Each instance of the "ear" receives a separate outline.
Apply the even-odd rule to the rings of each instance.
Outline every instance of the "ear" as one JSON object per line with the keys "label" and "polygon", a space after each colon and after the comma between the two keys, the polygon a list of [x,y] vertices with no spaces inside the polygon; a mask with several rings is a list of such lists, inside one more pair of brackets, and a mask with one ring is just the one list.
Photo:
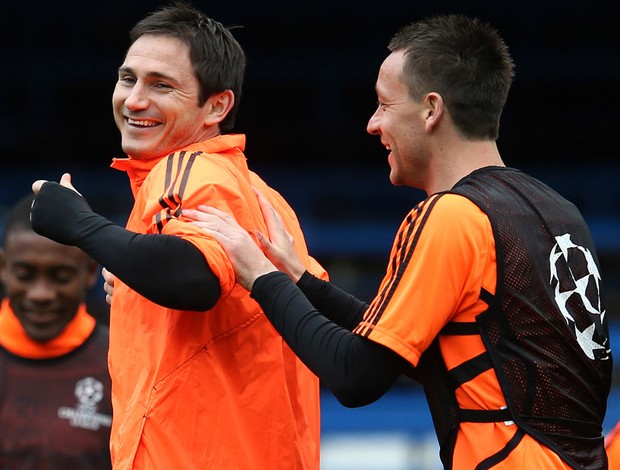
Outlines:
{"label": "ear", "polygon": [[207,113],[204,119],[205,126],[211,126],[219,124],[225,118],[232,108],[235,102],[235,98],[234,93],[230,90],[226,90],[219,93],[214,94],[209,97],[204,105],[207,109]]}
{"label": "ear", "polygon": [[426,119],[425,123],[427,132],[430,133],[437,128],[443,117],[445,111],[445,107],[443,99],[437,92],[429,92],[424,98],[424,102],[426,106]]}

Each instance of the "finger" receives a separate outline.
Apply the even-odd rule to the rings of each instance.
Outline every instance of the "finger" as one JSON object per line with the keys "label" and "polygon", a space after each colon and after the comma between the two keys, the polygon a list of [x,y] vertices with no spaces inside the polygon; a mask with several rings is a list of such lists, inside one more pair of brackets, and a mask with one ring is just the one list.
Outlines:
{"label": "finger", "polygon": [[267,198],[257,189],[253,188],[258,200],[261,211],[266,224],[270,235],[273,230],[277,225],[278,221],[273,218],[279,216]]}
{"label": "finger", "polygon": [[279,261],[279,255],[282,251],[270,240],[268,236],[259,231],[255,231],[255,235],[262,252],[277,266],[281,266],[281,263]]}
{"label": "finger", "polygon": [[216,218],[208,219],[212,222],[216,222],[218,229],[222,229],[223,225],[227,225],[235,231],[239,231],[246,232],[246,231],[237,221],[234,216],[224,211],[211,206],[199,205],[198,209],[203,212],[203,216],[207,221],[207,215],[210,215]]}
{"label": "finger", "polygon": [[107,294],[111,296],[113,293],[113,286],[106,282],[103,286],[103,289],[106,293]]}
{"label": "finger", "polygon": [[267,227],[269,239],[276,244],[282,239],[290,241],[292,237],[288,233],[284,225],[284,223],[280,215],[267,198],[258,189],[254,188],[254,191],[256,195]]}
{"label": "finger", "polygon": [[107,294],[105,298],[107,304],[110,305],[112,304],[112,296],[111,294]]}
{"label": "finger", "polygon": [[217,230],[221,227],[224,227],[228,225],[220,216],[196,210],[187,210],[183,209],[183,216],[189,219],[189,223],[200,228]]}
{"label": "finger", "polygon": [[228,253],[229,247],[228,243],[232,238],[228,235],[224,234],[220,231],[209,228],[203,228],[204,231],[215,239],[219,243],[220,243],[226,252]]}
{"label": "finger", "polygon": [[226,221],[232,221],[236,222],[235,218],[227,212],[219,209],[213,206],[199,205],[198,210],[203,213],[218,217],[219,218]]}
{"label": "finger", "polygon": [[259,242],[259,245],[263,251],[269,251],[272,249],[273,245],[268,236],[257,230],[254,233],[258,242]]}
{"label": "finger", "polygon": [[187,219],[197,222],[202,222],[208,220],[211,216],[202,211],[193,209],[182,209],[182,216]]}
{"label": "finger", "polygon": [[257,188],[253,188],[256,195],[262,212],[266,222],[269,227],[270,222],[278,223],[279,215],[270,202]]}
{"label": "finger", "polygon": [[106,283],[113,287],[115,282],[115,276],[105,268],[102,268],[102,275]]}
{"label": "finger", "polygon": [[200,228],[215,237],[219,242],[222,237],[228,239],[237,238],[245,236],[249,236],[248,232],[237,224],[233,218],[230,223],[217,216],[204,214],[202,217],[202,221],[194,221],[189,223]]}
{"label": "finger", "polygon": [[216,208],[211,206],[199,205],[197,209],[182,209],[182,215],[187,218],[196,221],[206,221],[213,220],[213,217],[224,218],[229,215],[227,213]]}

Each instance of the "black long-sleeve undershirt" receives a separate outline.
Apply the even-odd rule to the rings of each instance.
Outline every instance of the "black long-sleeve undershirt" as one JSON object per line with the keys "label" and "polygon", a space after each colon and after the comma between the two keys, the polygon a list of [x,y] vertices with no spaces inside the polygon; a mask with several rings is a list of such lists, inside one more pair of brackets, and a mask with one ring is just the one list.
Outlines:
{"label": "black long-sleeve undershirt", "polygon": [[[351,329],[356,325],[368,306],[342,290],[305,273],[298,283],[304,291],[294,284],[285,273],[274,272],[259,277],[254,283],[251,295],[261,306],[272,324],[302,361],[315,373],[343,405],[350,407],[364,406],[379,399],[410,366],[404,359],[388,348],[359,335],[352,333]],[[327,312],[329,318],[318,311],[314,306],[319,306]],[[316,305],[311,304],[310,297]]]}
{"label": "black long-sleeve undershirt", "polygon": [[318,278],[306,271],[297,282],[297,285],[312,305],[326,317],[333,322],[351,331],[362,321],[363,316],[369,305],[334,285]]}
{"label": "black long-sleeve undershirt", "polygon": [[31,218],[34,231],[59,243],[79,247],[139,294],[162,306],[182,310],[205,311],[214,306],[220,295],[219,280],[212,271],[202,253],[191,243],[178,237],[159,234],[140,234],[125,229],[92,211],[85,199],[74,191],[53,182],[47,182],[42,187],[33,204]]}

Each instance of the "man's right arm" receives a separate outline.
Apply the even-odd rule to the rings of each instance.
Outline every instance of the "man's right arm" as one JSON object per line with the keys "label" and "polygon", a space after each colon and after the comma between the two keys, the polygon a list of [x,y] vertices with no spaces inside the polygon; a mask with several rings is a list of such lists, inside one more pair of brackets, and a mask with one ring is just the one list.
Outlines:
{"label": "man's right arm", "polygon": [[220,284],[200,250],[191,243],[176,236],[153,234],[139,234],[125,229],[92,211],[85,199],[78,192],[53,182],[47,182],[41,188],[34,202],[31,215],[33,229],[38,233],[60,243],[79,247],[139,294],[162,306],[182,310],[204,311],[213,307],[220,297]]}
{"label": "man's right arm", "polygon": [[408,362],[395,352],[388,348],[338,325],[316,310],[299,288],[295,286],[289,276],[281,272],[274,271],[261,276],[254,282],[251,295],[261,306],[268,319],[295,353],[306,365],[336,397],[342,404],[348,407],[363,406],[373,402],[382,396],[402,374],[411,373],[412,367]]}
{"label": "man's right arm", "polygon": [[331,283],[318,278],[306,271],[300,278],[296,284],[315,308],[333,322],[351,331],[362,321],[364,313],[368,309],[369,305],[337,287]]}

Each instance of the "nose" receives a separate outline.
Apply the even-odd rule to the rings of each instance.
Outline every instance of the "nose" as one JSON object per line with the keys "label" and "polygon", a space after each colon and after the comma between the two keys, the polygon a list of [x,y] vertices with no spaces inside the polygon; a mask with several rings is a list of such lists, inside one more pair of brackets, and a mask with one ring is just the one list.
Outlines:
{"label": "nose", "polygon": [[380,125],[379,127],[380,119],[379,114],[380,110],[379,107],[378,107],[370,118],[367,125],[367,132],[372,135],[379,135],[380,133]]}
{"label": "nose", "polygon": [[41,303],[51,301],[55,299],[57,293],[56,290],[50,282],[44,279],[37,279],[30,285],[27,291],[27,297],[32,301]]}
{"label": "nose", "polygon": [[131,89],[124,101],[126,107],[131,110],[145,109],[149,106],[149,101],[147,91],[145,87],[138,83],[136,83]]}

